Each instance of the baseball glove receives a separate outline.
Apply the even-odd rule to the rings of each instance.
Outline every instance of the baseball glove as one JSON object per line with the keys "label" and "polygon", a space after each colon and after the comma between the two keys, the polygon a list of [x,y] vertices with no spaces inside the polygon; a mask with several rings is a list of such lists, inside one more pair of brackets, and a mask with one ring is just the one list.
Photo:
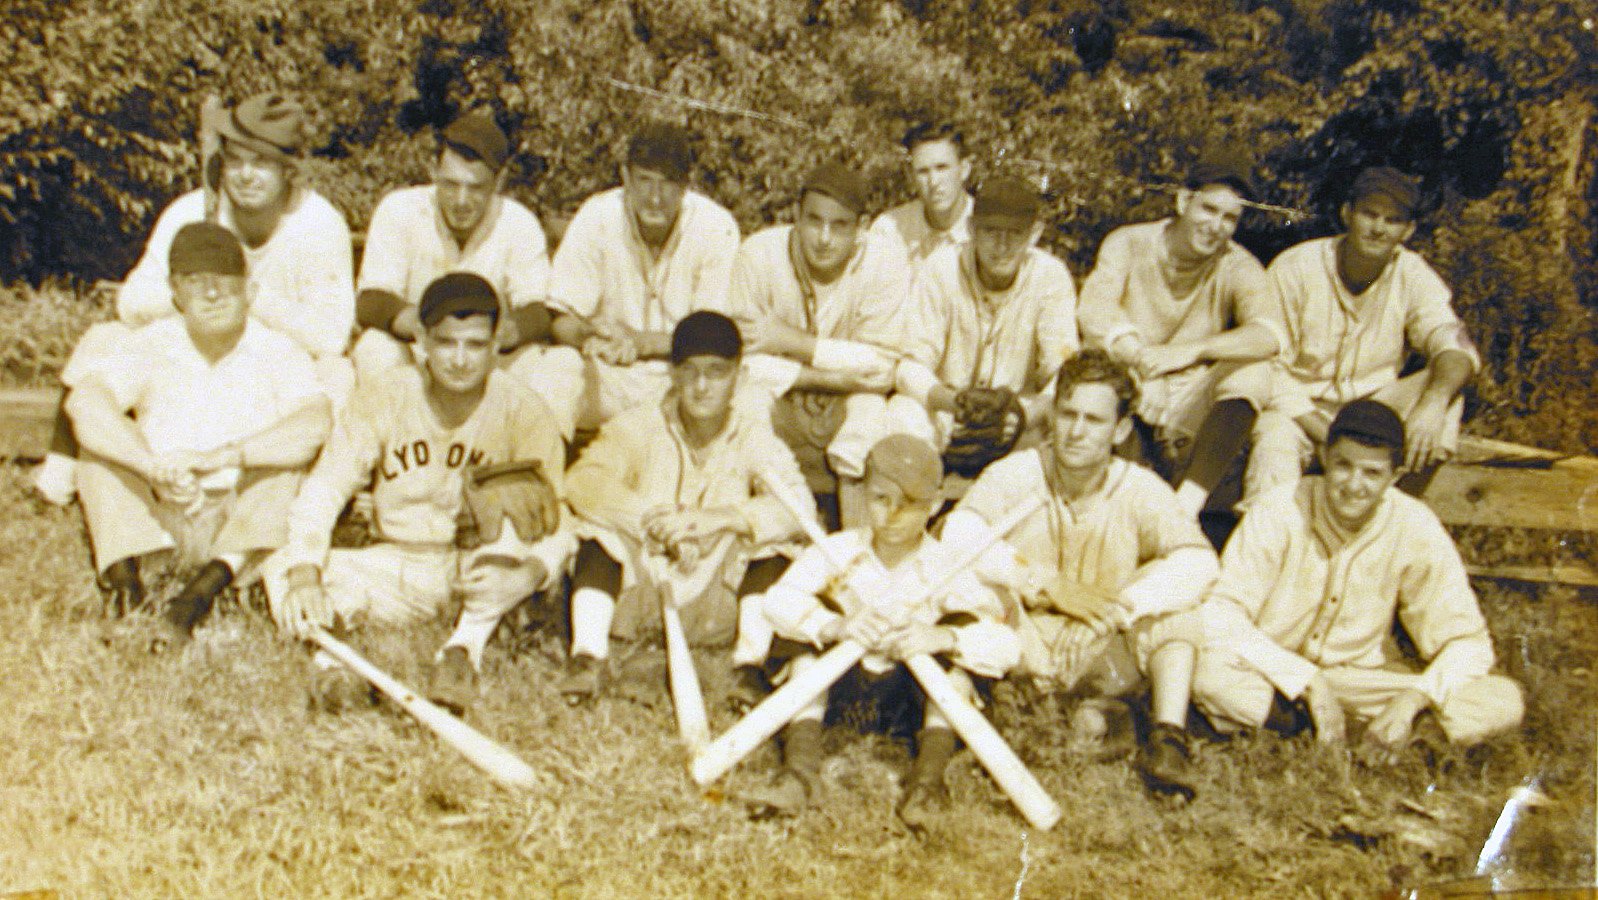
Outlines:
{"label": "baseball glove", "polygon": [[514,461],[494,465],[482,466],[469,470],[464,479],[465,511],[469,518],[469,527],[461,529],[457,540],[463,547],[494,543],[500,538],[503,521],[508,518],[520,540],[531,544],[559,528],[560,502],[539,461]]}
{"label": "baseball glove", "polygon": [[959,392],[955,399],[955,428],[944,454],[945,467],[947,471],[967,477],[975,477],[991,462],[1009,453],[1025,429],[1026,417],[1018,397],[1011,390],[1004,388],[970,387]]}

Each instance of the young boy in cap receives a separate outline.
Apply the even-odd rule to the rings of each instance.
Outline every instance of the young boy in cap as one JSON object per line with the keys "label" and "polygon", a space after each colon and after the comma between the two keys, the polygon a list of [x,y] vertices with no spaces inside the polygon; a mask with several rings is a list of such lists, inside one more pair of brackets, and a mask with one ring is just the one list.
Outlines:
{"label": "young boy in cap", "polygon": [[[1451,292],[1432,267],[1402,244],[1414,233],[1421,194],[1415,181],[1392,168],[1380,167],[1360,171],[1340,212],[1347,233],[1303,242],[1278,255],[1266,272],[1277,303],[1278,328],[1285,337],[1284,359],[1273,370],[1270,407],[1256,420],[1244,496],[1252,498],[1277,485],[1295,482],[1327,434],[1327,426],[1340,406],[1366,396],[1387,403],[1403,417],[1409,442],[1402,462],[1413,474],[1402,486],[1418,493],[1429,479],[1428,469],[1447,459],[1456,447],[1462,410],[1461,389],[1480,366],[1479,354],[1450,305]],[[1427,355],[1426,368],[1401,379],[1398,374],[1412,348]]]}
{"label": "young boy in cap", "polygon": [[575,703],[594,695],[605,681],[611,634],[630,639],[657,631],[659,602],[673,603],[680,611],[685,633],[691,643],[720,644],[738,636],[737,662],[752,663],[762,657],[770,636],[744,627],[761,619],[738,611],[740,599],[764,589],[783,571],[802,528],[759,480],[760,475],[776,481],[794,496],[809,497],[792,454],[772,432],[767,405],[737,400],[743,344],[735,324],[723,314],[703,310],[687,314],[673,329],[670,352],[672,386],[663,399],[634,408],[608,421],[570,469],[566,483],[581,542],[573,575],[571,669],[560,690]]}
{"label": "young boy in cap", "polygon": [[1029,423],[1040,423],[1048,409],[1053,377],[1066,358],[1077,352],[1076,298],[1071,275],[1062,261],[1034,245],[1043,228],[1038,192],[1020,177],[997,175],[985,181],[975,200],[969,245],[943,247],[926,260],[914,291],[914,309],[904,344],[908,357],[897,369],[897,394],[889,400],[890,421],[915,423],[910,429],[943,448],[946,469],[972,478],[1012,449]]}
{"label": "young boy in cap", "polygon": [[[1261,727],[1290,731],[1311,723],[1322,741],[1342,741],[1347,718],[1366,722],[1365,742],[1379,749],[1399,749],[1409,742],[1419,715],[1430,710],[1450,741],[1467,745],[1518,726],[1525,708],[1521,690],[1511,679],[1489,673],[1495,661],[1492,642],[1456,547],[1434,513],[1421,501],[1394,489],[1405,454],[1405,427],[1395,412],[1377,401],[1360,398],[1342,407],[1330,424],[1321,454],[1324,474],[1281,485],[1255,498],[1226,548],[1218,577],[1203,603],[1206,638],[1192,686],[1195,702],[1220,728]],[[1401,658],[1391,640],[1396,618],[1426,665],[1417,673]]]}
{"label": "young boy in cap", "polygon": [[[231,109],[208,103],[200,125],[204,186],[178,197],[160,214],[139,261],[123,281],[116,298],[117,321],[93,325],[82,337],[62,375],[69,384],[103,355],[114,354],[132,329],[178,315],[167,262],[175,235],[186,224],[212,220],[236,234],[246,257],[250,315],[291,339],[315,360],[319,379],[335,404],[343,402],[353,384],[353,373],[344,357],[355,309],[350,234],[343,216],[331,203],[299,180],[297,166],[306,142],[306,112],[298,103],[276,93],[252,95]],[[64,415],[59,418],[50,453],[36,473],[36,485],[46,498],[61,505],[69,502],[75,490],[73,460],[78,448]]]}
{"label": "young boy in cap", "polygon": [[1117,228],[1104,239],[1082,291],[1080,319],[1086,341],[1131,368],[1139,380],[1139,401],[1134,421],[1142,457],[1177,487],[1184,506],[1195,514],[1244,447],[1270,377],[1267,362],[1284,343],[1262,265],[1231,238],[1254,191],[1244,159],[1217,152],[1191,166],[1176,197],[1174,216]]}
{"label": "young boy in cap", "polygon": [[157,620],[159,645],[183,641],[223,589],[285,540],[288,509],[303,470],[314,458],[328,433],[331,405],[319,388],[311,357],[296,342],[251,318],[245,252],[232,232],[218,224],[197,222],[182,226],[171,240],[165,268],[178,315],[162,318],[129,333],[117,348],[71,375],[66,410],[83,445],[77,480],[96,562],[114,612],[137,608],[145,599],[139,561],[157,551],[177,549],[180,564],[202,564],[187,585],[166,604]]}
{"label": "young boy in cap", "polygon": [[[926,601],[908,608],[901,601],[943,580],[951,560],[950,546],[927,533],[927,524],[941,505],[942,464],[937,451],[923,439],[895,433],[880,440],[866,457],[864,482],[869,525],[828,535],[823,546],[809,547],[764,595],[763,610],[777,636],[801,645],[789,663],[796,674],[814,664],[818,652],[844,639],[856,640],[870,651],[858,667],[866,698],[879,704],[879,717],[920,719],[915,760],[897,809],[906,823],[919,829],[948,805],[944,772],[957,744],[953,730],[936,705],[930,705],[902,662],[922,653],[942,658],[954,685],[970,701],[977,702],[974,679],[999,678],[1019,660],[1019,642],[1000,600],[969,571],[962,572]],[[749,799],[759,812],[793,814],[803,807],[816,791],[822,757],[821,739],[827,697],[819,697],[783,730],[783,767],[770,784]],[[836,570],[833,559],[847,561],[843,571]]]}
{"label": "young boy in cap", "polygon": [[731,267],[741,235],[730,211],[689,186],[694,164],[690,133],[678,126],[647,122],[632,135],[621,171],[622,185],[587,198],[571,221],[555,257],[549,294],[558,340],[583,352],[587,385],[578,425],[593,428],[622,410],[661,398],[668,386],[667,362],[672,329],[684,316],[697,309],[724,310]]}
{"label": "young boy in cap", "polygon": [[487,109],[465,112],[441,132],[430,184],[397,189],[384,196],[373,213],[364,248],[357,300],[358,322],[365,329],[352,352],[360,378],[369,379],[390,368],[413,362],[409,347],[420,338],[419,302],[424,291],[439,277],[450,272],[472,272],[489,281],[506,307],[498,330],[502,352],[521,350],[511,367],[560,417],[567,437],[581,388],[580,362],[572,351],[549,348],[551,319],[546,302],[550,269],[545,233],[535,212],[503,193],[512,157],[511,143]]}
{"label": "young boy in cap", "polygon": [[[431,687],[435,700],[461,710],[473,701],[483,649],[501,617],[534,592],[557,584],[574,544],[559,515],[565,447],[547,406],[512,376],[495,368],[496,330],[504,307],[491,284],[473,273],[450,273],[435,280],[422,294],[419,309],[421,367],[398,367],[360,384],[291,508],[288,541],[272,567],[283,576],[267,580],[275,620],[292,634],[365,620],[380,626],[399,626],[437,616],[457,594],[464,598],[456,628],[439,653]],[[376,543],[359,549],[328,549],[333,525],[349,498],[370,485]]]}
{"label": "young boy in cap", "polygon": [[1018,451],[988,466],[945,521],[944,541],[973,546],[988,538],[991,525],[1028,498],[1044,495],[1045,505],[1018,524],[985,563],[984,573],[1006,573],[1007,587],[1018,594],[1026,611],[1017,625],[1023,643],[1019,671],[1068,691],[1082,685],[1099,695],[1129,695],[1145,678],[1151,683],[1153,723],[1139,755],[1136,767],[1152,792],[1192,796],[1185,726],[1192,669],[1203,635],[1196,608],[1218,569],[1216,557],[1192,516],[1182,511],[1171,488],[1150,470],[1114,456],[1114,447],[1129,436],[1136,391],[1129,372],[1099,350],[1084,350],[1059,369],[1043,447]]}
{"label": "young boy in cap", "polygon": [[969,223],[974,202],[966,187],[972,168],[971,160],[966,157],[962,134],[949,123],[924,122],[911,127],[901,142],[908,156],[907,167],[916,195],[915,199],[881,213],[871,225],[870,233],[897,246],[914,266],[919,266],[936,251],[946,246],[963,244],[970,238]]}
{"label": "young boy in cap", "polygon": [[798,197],[795,224],[771,226],[751,236],[739,250],[733,273],[730,305],[748,335],[751,349],[773,357],[763,383],[778,399],[772,414],[777,432],[794,451],[814,493],[833,493],[835,481],[841,505],[854,500],[850,522],[859,522],[859,485],[864,457],[876,438],[887,432],[885,395],[891,390],[908,303],[910,268],[904,253],[866,232],[867,187],[858,172],[839,162],[827,162],[808,173]]}

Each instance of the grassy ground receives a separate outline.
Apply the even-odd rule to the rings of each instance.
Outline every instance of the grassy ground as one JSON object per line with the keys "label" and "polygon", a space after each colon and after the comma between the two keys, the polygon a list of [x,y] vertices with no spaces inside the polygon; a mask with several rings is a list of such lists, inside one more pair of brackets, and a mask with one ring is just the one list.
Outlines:
{"label": "grassy ground", "polygon": [[[1595,597],[1571,591],[1480,585],[1507,670],[1527,686],[1530,706],[1526,735],[1468,753],[1412,751],[1391,768],[1375,770],[1302,739],[1248,738],[1199,748],[1200,796],[1185,808],[1149,799],[1126,762],[1095,763],[1067,749],[1066,703],[1052,697],[1000,700],[993,713],[1066,813],[1050,834],[1030,833],[967,753],[957,756],[951,776],[956,812],[923,839],[906,834],[890,812],[906,752],[885,740],[832,733],[822,804],[795,821],[751,822],[727,795],[758,780],[775,755],[763,749],[707,798],[688,783],[663,687],[573,711],[556,699],[552,635],[499,635],[487,656],[485,698],[472,720],[521,754],[539,772],[539,788],[520,795],[497,788],[400,712],[384,707],[337,715],[308,710],[306,653],[277,636],[260,614],[239,608],[216,618],[178,658],[138,658],[106,643],[77,511],[46,508],[26,494],[20,467],[0,465],[0,634],[0,892],[55,889],[65,896],[312,896],[809,897],[1368,896],[1470,876],[1511,789],[1534,777],[1548,804],[1525,811],[1492,869],[1507,883],[1558,885],[1591,881],[1593,869]],[[406,679],[443,631],[437,628],[371,652]],[[717,701],[725,679],[707,675],[717,730],[733,721]]]}

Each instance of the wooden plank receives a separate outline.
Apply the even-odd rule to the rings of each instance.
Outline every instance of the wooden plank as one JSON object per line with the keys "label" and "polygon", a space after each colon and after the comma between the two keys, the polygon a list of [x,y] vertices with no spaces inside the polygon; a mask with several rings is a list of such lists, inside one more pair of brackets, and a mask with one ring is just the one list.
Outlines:
{"label": "wooden plank", "polygon": [[1514,580],[1544,584],[1558,584],[1587,587],[1598,586],[1598,572],[1587,566],[1567,565],[1534,566],[1530,565],[1505,565],[1495,566],[1467,565],[1467,570],[1471,576]]}
{"label": "wooden plank", "polygon": [[60,401],[61,391],[56,388],[0,388],[0,458],[15,458],[36,459],[42,457],[50,442],[55,417]]}
{"label": "wooden plank", "polygon": [[1555,464],[1547,469],[1502,468],[1480,465],[1444,465],[1425,492],[1425,500],[1446,524],[1580,531],[1598,531],[1598,475],[1584,465]]}

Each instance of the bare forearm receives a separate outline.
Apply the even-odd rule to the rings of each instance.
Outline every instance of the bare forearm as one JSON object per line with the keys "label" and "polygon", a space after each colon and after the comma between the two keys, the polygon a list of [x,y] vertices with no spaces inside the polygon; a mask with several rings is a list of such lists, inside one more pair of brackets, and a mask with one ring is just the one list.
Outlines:
{"label": "bare forearm", "polygon": [[1271,329],[1257,323],[1242,326],[1214,335],[1202,341],[1200,348],[1200,358],[1207,361],[1254,361],[1268,358],[1278,351],[1277,340]]}
{"label": "bare forearm", "polygon": [[794,389],[843,394],[860,393],[887,393],[883,385],[874,384],[859,376],[851,373],[824,371],[806,365],[794,383]]}
{"label": "bare forearm", "polygon": [[1475,367],[1467,354],[1455,351],[1443,351],[1429,361],[1427,368],[1428,375],[1426,385],[1422,393],[1421,402],[1431,402],[1445,405],[1458,395],[1473,373]]}
{"label": "bare forearm", "polygon": [[318,396],[263,430],[236,442],[242,468],[301,468],[313,461],[327,438],[331,427],[331,415],[330,404],[326,398]]}
{"label": "bare forearm", "polygon": [[591,337],[595,334],[595,329],[586,321],[580,317],[563,313],[557,313],[551,326],[551,334],[558,343],[580,348]]}
{"label": "bare forearm", "polygon": [[145,476],[150,473],[154,465],[154,457],[133,419],[117,407],[108,391],[92,383],[87,383],[72,391],[66,402],[66,408],[81,447],[93,454]]}
{"label": "bare forearm", "polygon": [[394,321],[400,312],[408,305],[404,299],[389,291],[371,288],[360,291],[356,299],[356,321],[361,327],[374,328],[391,332]]}

